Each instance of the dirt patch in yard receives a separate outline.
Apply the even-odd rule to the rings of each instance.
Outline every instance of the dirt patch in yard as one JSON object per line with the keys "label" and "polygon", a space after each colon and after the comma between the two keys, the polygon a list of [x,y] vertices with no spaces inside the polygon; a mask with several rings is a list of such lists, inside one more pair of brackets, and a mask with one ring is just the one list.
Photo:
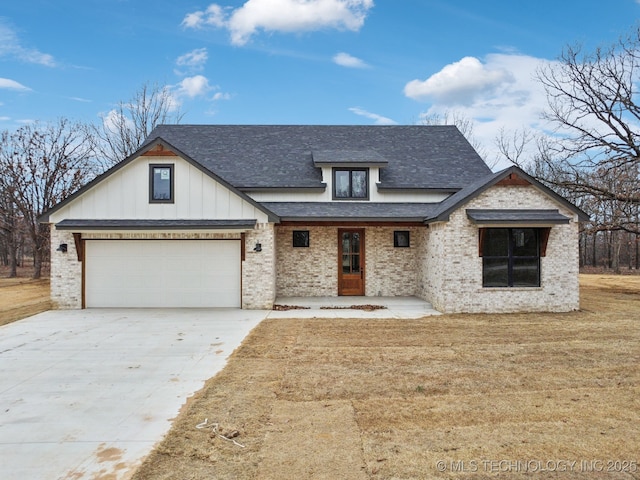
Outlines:
{"label": "dirt patch in yard", "polygon": [[0,278],[0,326],[51,309],[49,279],[44,279],[34,280],[20,277],[18,278]]}
{"label": "dirt patch in yard", "polygon": [[[275,319],[262,322],[233,354],[224,370],[191,399],[166,437],[135,474],[133,479],[265,479],[296,478],[339,479],[514,478],[640,478],[640,290],[632,277],[582,276],[582,311],[563,314],[446,315],[415,320],[349,319]],[[218,425],[216,429],[196,429],[205,419]],[[232,434],[235,444],[219,435]]]}

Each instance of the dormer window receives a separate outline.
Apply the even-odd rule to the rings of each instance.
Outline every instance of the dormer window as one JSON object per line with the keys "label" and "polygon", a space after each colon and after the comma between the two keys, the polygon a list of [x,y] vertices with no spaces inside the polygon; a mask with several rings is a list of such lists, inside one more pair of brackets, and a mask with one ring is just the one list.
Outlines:
{"label": "dormer window", "polygon": [[149,203],[174,203],[174,164],[151,164],[150,168]]}
{"label": "dormer window", "polygon": [[333,195],[334,199],[354,199],[365,200],[369,198],[369,191],[368,187],[369,179],[369,169],[363,168],[333,168]]}

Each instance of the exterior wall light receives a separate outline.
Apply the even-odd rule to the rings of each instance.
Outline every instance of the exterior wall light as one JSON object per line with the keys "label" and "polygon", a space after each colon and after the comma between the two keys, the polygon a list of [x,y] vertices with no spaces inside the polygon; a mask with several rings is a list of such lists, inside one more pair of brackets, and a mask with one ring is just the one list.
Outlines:
{"label": "exterior wall light", "polygon": [[66,253],[68,249],[68,245],[65,243],[61,243],[57,249],[55,250],[58,251],[59,251],[63,253]]}
{"label": "exterior wall light", "polygon": [[256,252],[260,252],[262,251],[262,247],[261,243],[256,243],[254,249],[252,249]]}

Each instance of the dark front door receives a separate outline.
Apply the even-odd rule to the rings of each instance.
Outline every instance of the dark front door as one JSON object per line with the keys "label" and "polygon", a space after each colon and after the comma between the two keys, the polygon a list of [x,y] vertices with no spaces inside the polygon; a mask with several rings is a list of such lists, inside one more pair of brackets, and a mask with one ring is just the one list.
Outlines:
{"label": "dark front door", "polygon": [[338,229],[339,260],[338,271],[338,295],[345,296],[360,296],[364,295],[364,277],[365,255],[364,229]]}

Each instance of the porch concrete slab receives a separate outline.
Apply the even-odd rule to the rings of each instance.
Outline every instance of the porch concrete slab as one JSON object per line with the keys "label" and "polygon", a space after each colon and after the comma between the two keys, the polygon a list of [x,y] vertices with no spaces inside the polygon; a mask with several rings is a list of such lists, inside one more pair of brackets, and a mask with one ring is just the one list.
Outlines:
{"label": "porch concrete slab", "polygon": [[[348,296],[338,297],[277,297],[275,304],[287,307],[304,307],[287,310],[275,310],[269,313],[268,318],[384,318],[413,319],[433,315],[442,315],[439,311],[435,310],[430,303],[413,296],[376,297]],[[356,307],[365,305],[372,305],[385,307],[380,309],[370,310],[364,310]]]}
{"label": "porch concrete slab", "polygon": [[0,447],[1,477],[9,479],[82,479],[105,478],[120,480],[128,478],[157,442],[164,436],[187,399],[224,366],[228,357],[244,338],[270,312],[233,309],[95,309],[68,311],[49,311],[24,320],[0,327]]}

